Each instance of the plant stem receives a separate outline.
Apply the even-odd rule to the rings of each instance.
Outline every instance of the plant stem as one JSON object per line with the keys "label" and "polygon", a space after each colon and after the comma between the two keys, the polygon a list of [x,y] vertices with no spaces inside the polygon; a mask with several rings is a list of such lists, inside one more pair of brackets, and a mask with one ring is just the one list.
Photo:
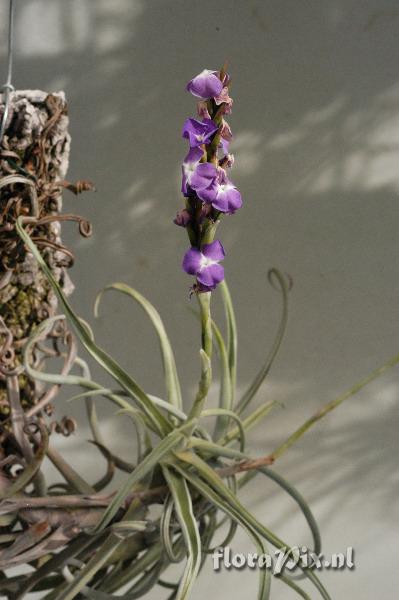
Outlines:
{"label": "plant stem", "polygon": [[220,212],[214,221],[206,220],[206,221],[202,228],[201,235],[201,245],[208,244],[214,241],[215,235],[218,227],[221,220]]}
{"label": "plant stem", "polygon": [[[198,419],[204,407],[212,380],[211,358],[212,354],[212,323],[210,307],[211,297],[211,292],[197,294],[200,309],[201,331],[201,375],[197,393],[189,414],[189,418],[194,420]],[[188,435],[192,435],[193,429],[192,429]]]}
{"label": "plant stem", "polygon": [[201,327],[202,349],[207,355],[210,361],[212,357],[212,325],[210,305],[211,301],[211,292],[206,292],[204,293],[200,293],[197,295],[200,309]]}

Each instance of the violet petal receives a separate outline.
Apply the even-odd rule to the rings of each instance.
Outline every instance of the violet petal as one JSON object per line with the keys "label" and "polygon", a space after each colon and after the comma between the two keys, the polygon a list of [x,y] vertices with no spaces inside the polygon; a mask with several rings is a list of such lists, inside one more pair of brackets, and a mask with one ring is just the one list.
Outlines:
{"label": "violet petal", "polygon": [[213,202],[216,198],[218,189],[218,185],[215,179],[208,187],[203,187],[197,190],[196,191],[198,197],[204,202],[210,204],[214,203]]}
{"label": "violet petal", "polygon": [[212,201],[212,205],[218,210],[222,212],[232,214],[242,206],[242,200],[241,195],[239,191],[235,186],[230,183],[219,186],[215,199]]}
{"label": "violet petal", "polygon": [[217,177],[217,171],[215,165],[211,163],[200,163],[196,168],[190,179],[190,186],[197,192],[203,189],[207,188],[215,182]]}
{"label": "violet petal", "polygon": [[216,240],[211,243],[205,244],[202,248],[202,253],[205,257],[214,261],[219,261],[223,260],[225,256],[225,252],[220,240]]}
{"label": "violet petal", "polygon": [[183,270],[187,273],[191,275],[196,275],[199,271],[203,262],[203,256],[201,252],[196,248],[190,248],[185,254],[183,259],[182,266]]}
{"label": "violet petal", "polygon": [[211,119],[204,119],[203,121],[199,121],[195,119],[189,118],[184,124],[182,132],[182,137],[189,139],[190,147],[193,148],[199,146],[208,142],[218,129],[218,128]]}
{"label": "violet petal", "polygon": [[187,195],[188,191],[187,186],[190,185],[191,179],[196,170],[198,164],[203,154],[203,150],[198,147],[194,147],[196,148],[191,148],[184,160],[182,167],[182,185],[181,189],[183,194]]}
{"label": "violet petal", "polygon": [[197,274],[197,278],[200,283],[212,289],[219,283],[224,280],[224,269],[222,265],[215,263],[205,267]]}

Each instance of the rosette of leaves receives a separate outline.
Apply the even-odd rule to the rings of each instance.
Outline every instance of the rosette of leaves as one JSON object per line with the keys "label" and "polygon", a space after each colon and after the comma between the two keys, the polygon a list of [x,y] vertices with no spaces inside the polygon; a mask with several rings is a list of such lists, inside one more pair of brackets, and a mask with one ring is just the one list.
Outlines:
{"label": "rosette of leaves", "polygon": [[[320,552],[320,536],[313,516],[301,494],[271,468],[275,456],[252,458],[246,450],[247,433],[273,409],[273,403],[262,405],[251,411],[251,402],[269,370],[282,338],[287,316],[287,282],[275,269],[270,274],[271,282],[280,289],[283,299],[282,319],[273,350],[253,383],[239,401],[234,400],[237,359],[237,339],[234,312],[227,284],[220,285],[226,318],[227,339],[212,321],[213,340],[218,352],[221,371],[219,407],[211,409],[205,407],[211,382],[211,359],[204,349],[200,349],[201,375],[196,396],[188,410],[184,411],[177,370],[171,346],[158,311],[134,289],[123,284],[114,284],[107,288],[127,295],[143,309],[151,321],[158,336],[165,379],[165,399],[148,395],[137,381],[98,345],[89,326],[76,315],[57,280],[28,232],[29,220],[21,215],[17,222],[17,231],[45,274],[84,348],[115,381],[115,389],[106,388],[89,377],[88,368],[77,374],[55,374],[37,370],[32,364],[32,350],[64,316],[52,316],[36,328],[24,350],[24,365],[29,377],[50,385],[79,385],[83,390],[75,397],[92,401],[89,417],[94,441],[113,468],[127,472],[124,481],[117,489],[105,495],[100,490],[113,479],[111,471],[98,486],[87,483],[72,467],[64,465],[60,468],[68,485],[68,493],[49,493],[45,496],[24,495],[20,498],[10,497],[0,504],[0,515],[16,514],[30,523],[29,531],[42,525],[41,539],[31,543],[30,550],[19,553],[18,536],[0,553],[0,565],[7,566],[7,559],[19,565],[28,561],[35,571],[0,580],[0,590],[14,598],[21,598],[31,591],[42,591],[45,599],[99,598],[110,599],[123,590],[123,598],[139,598],[157,585],[165,587],[165,598],[187,599],[211,547],[229,545],[239,527],[244,529],[260,553],[266,553],[270,547],[290,549],[290,545],[257,519],[239,500],[238,491],[259,474],[281,487],[295,500],[308,523],[313,536],[313,551]],[[104,396],[133,421],[137,434],[138,461],[132,466],[113,454],[97,427],[94,398]],[[270,598],[272,574],[267,568],[259,571],[258,599]],[[314,586],[323,599],[329,596],[312,569],[302,567],[303,574]],[[175,562],[183,563],[180,581],[169,581],[164,573]],[[283,572],[277,577],[304,597],[308,597],[299,584]],[[158,518],[151,518],[150,506],[161,505],[163,514]],[[226,538],[217,542],[223,525],[227,525]],[[216,425],[209,430],[210,416],[216,419]]]}

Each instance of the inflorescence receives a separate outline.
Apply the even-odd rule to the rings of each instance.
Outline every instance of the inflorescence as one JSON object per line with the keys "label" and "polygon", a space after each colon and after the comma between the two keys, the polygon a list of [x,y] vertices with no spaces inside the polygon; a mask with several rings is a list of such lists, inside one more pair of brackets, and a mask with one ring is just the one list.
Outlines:
{"label": "inflorescence", "polygon": [[222,214],[233,214],[243,205],[240,192],[228,177],[227,170],[234,164],[234,156],[228,152],[232,136],[230,127],[224,116],[231,113],[233,101],[229,95],[230,78],[224,67],[219,71],[204,70],[187,84],[186,89],[198,99],[198,115],[201,120],[190,118],[184,123],[182,135],[189,143],[189,151],[183,162],[182,169],[182,192],[185,198],[185,208],[178,212],[174,222],[178,225],[186,228],[191,244],[184,256],[182,266],[184,271],[197,278],[191,290],[198,293],[212,291],[224,278],[224,269],[220,262],[225,256],[224,249],[220,241],[213,239]]}

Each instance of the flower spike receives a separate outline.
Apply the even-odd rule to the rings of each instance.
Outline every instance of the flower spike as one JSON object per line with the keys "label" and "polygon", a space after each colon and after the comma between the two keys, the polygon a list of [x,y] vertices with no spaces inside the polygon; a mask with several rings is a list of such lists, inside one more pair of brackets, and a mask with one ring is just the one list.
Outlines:
{"label": "flower spike", "polygon": [[190,149],[182,164],[182,193],[185,198],[185,205],[173,221],[186,229],[192,246],[185,254],[182,267],[185,272],[197,278],[192,290],[197,293],[210,292],[224,279],[224,268],[219,264],[225,255],[222,243],[213,240],[217,225],[223,214],[232,214],[242,207],[242,198],[238,189],[227,176],[226,169],[232,167],[234,158],[228,149],[233,136],[229,125],[224,117],[230,113],[233,101],[229,94],[230,79],[225,66],[220,71],[204,70],[187,84],[186,89],[199,100],[197,108],[200,119],[189,118],[185,121],[182,132],[182,137],[188,140]]}

